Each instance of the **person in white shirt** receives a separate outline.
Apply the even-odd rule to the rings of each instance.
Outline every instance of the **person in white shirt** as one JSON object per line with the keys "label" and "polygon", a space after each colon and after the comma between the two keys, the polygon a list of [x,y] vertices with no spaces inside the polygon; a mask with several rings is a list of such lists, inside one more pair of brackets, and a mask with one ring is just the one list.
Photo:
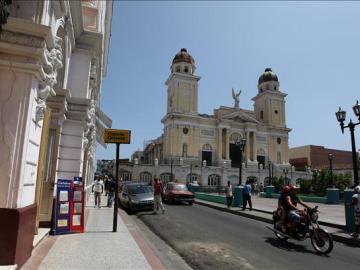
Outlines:
{"label": "person in white shirt", "polygon": [[94,193],[95,204],[94,207],[98,206],[98,208],[101,208],[101,194],[102,194],[104,189],[103,182],[100,178],[96,177],[96,178],[93,184],[92,189],[92,190]]}
{"label": "person in white shirt", "polygon": [[233,199],[232,186],[229,180],[227,183],[227,186],[225,188],[226,195],[227,207],[230,208],[232,204]]}
{"label": "person in white shirt", "polygon": [[355,189],[355,193],[352,197],[352,201],[351,205],[354,206],[355,218],[355,225],[356,227],[355,232],[351,235],[354,237],[359,237],[360,231],[360,186],[356,186]]}

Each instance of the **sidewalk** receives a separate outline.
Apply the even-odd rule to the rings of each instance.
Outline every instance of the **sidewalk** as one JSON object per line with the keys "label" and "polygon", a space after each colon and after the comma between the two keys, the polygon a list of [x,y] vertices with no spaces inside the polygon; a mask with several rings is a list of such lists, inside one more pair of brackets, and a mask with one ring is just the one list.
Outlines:
{"label": "sidewalk", "polygon": [[[319,223],[323,225],[321,226],[332,234],[334,240],[340,242],[351,245],[360,247],[360,239],[355,239],[348,234],[345,230],[345,214],[344,205],[330,205],[318,203],[305,203],[312,207],[318,204],[320,213]],[[248,211],[248,209],[243,212],[241,207],[233,207],[229,210],[226,205],[207,201],[198,199],[195,200],[195,203],[223,211],[268,223],[272,223],[272,213],[277,207],[277,199],[262,198],[257,196],[252,195],[252,199],[253,211]]]}
{"label": "sidewalk", "polygon": [[121,210],[119,210],[117,232],[112,232],[113,212],[113,208],[105,207],[107,198],[108,197],[102,196],[102,208],[94,208],[94,202],[92,194],[87,202],[85,220],[85,233],[79,234],[71,234],[49,237],[42,242],[33,252],[32,256],[21,269],[27,270],[38,269],[42,270],[51,269],[74,269],[78,270],[83,269],[148,269],[164,269],[162,264],[134,226],[127,222],[127,215]]}

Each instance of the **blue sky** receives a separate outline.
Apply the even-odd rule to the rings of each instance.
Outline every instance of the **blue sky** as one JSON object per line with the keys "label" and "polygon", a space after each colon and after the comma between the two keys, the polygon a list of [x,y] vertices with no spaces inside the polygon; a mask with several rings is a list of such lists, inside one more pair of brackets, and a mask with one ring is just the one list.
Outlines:
{"label": "blue sky", "polygon": [[[293,1],[275,2],[265,1],[243,2],[239,1],[219,2],[211,1],[185,2],[114,1],[114,8],[108,70],[107,76],[103,82],[101,102],[102,110],[113,119],[113,128],[132,130],[132,141],[130,145],[121,145],[120,158],[129,158],[132,152],[142,148],[145,140],[154,139],[162,134],[163,128],[160,119],[166,114],[166,87],[164,83],[170,73],[170,65],[175,54],[184,46],[194,58],[197,66],[196,75],[203,77],[199,83],[199,99],[198,108],[200,113],[212,114],[214,109],[221,105],[232,106],[231,87],[242,91],[240,98],[240,108],[253,109],[252,97],[256,96],[258,78],[266,67],[271,67],[278,76],[280,83],[280,90],[288,94],[286,98],[286,118],[287,126],[292,129],[289,136],[289,146],[293,147],[311,144],[324,146],[328,148],[351,150],[349,130],[342,135],[334,114],[340,106],[348,112],[348,118],[356,119],[351,108],[360,97],[359,69],[360,65],[360,2],[297,2]],[[113,159],[115,155],[115,147],[110,144],[106,150],[99,145],[97,149],[97,159]],[[360,125],[355,133],[360,149]]]}

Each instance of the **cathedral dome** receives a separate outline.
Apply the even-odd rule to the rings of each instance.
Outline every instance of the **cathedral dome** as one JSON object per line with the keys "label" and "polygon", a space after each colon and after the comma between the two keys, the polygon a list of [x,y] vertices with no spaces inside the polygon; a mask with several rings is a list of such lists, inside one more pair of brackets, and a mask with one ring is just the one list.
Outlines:
{"label": "cathedral dome", "polygon": [[187,52],[186,48],[182,48],[175,56],[172,62],[172,64],[183,62],[185,62],[190,64],[194,66],[195,66],[195,62],[193,57]]}
{"label": "cathedral dome", "polygon": [[265,82],[269,82],[273,81],[274,82],[278,82],[278,78],[277,75],[273,72],[271,68],[266,68],[263,74],[259,77],[258,83],[260,86],[260,84]]}

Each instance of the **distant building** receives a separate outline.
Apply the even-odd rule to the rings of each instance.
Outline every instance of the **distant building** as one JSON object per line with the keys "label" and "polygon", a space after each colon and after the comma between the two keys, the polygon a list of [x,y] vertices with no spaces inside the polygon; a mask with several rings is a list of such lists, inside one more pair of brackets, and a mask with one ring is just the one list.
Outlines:
{"label": "distant building", "polygon": [[101,175],[113,175],[114,165],[114,161],[112,160],[97,160],[96,174]]}
{"label": "distant building", "polygon": [[300,170],[304,171],[308,169],[313,170],[317,169],[318,170],[329,169],[329,160],[328,155],[332,154],[333,159],[332,162],[332,166],[334,171],[343,172],[352,172],[353,166],[352,156],[352,152],[348,151],[333,149],[326,148],[323,146],[311,145],[307,145],[298,147],[290,148],[290,158],[289,160],[290,164],[296,168],[296,170]]}
{"label": "distant building", "polygon": [[[221,106],[214,110],[213,115],[202,114],[198,112],[198,84],[201,78],[195,74],[195,59],[183,48],[176,54],[171,63],[170,74],[165,83],[167,87],[167,113],[161,120],[164,126],[161,136],[146,143],[143,152],[137,152],[133,154],[133,165],[120,166],[121,174],[132,175],[133,179],[144,181],[156,175],[166,181],[176,178],[180,181],[196,181],[203,185],[224,185],[229,179],[234,185],[239,182],[239,167],[243,166],[243,183],[247,180],[268,183],[268,164],[275,170],[275,176],[280,176],[284,170],[291,171],[293,178],[299,177],[304,178],[304,172],[297,174],[290,169],[289,158],[288,136],[291,130],[287,126],[285,120],[285,98],[287,94],[280,90],[280,85],[277,75],[268,67],[259,77],[254,99],[254,110],[248,110],[240,107],[240,92],[232,90],[234,102],[234,107]],[[240,150],[236,143],[242,139],[246,139],[246,147],[242,154],[242,164],[240,164]]]}

